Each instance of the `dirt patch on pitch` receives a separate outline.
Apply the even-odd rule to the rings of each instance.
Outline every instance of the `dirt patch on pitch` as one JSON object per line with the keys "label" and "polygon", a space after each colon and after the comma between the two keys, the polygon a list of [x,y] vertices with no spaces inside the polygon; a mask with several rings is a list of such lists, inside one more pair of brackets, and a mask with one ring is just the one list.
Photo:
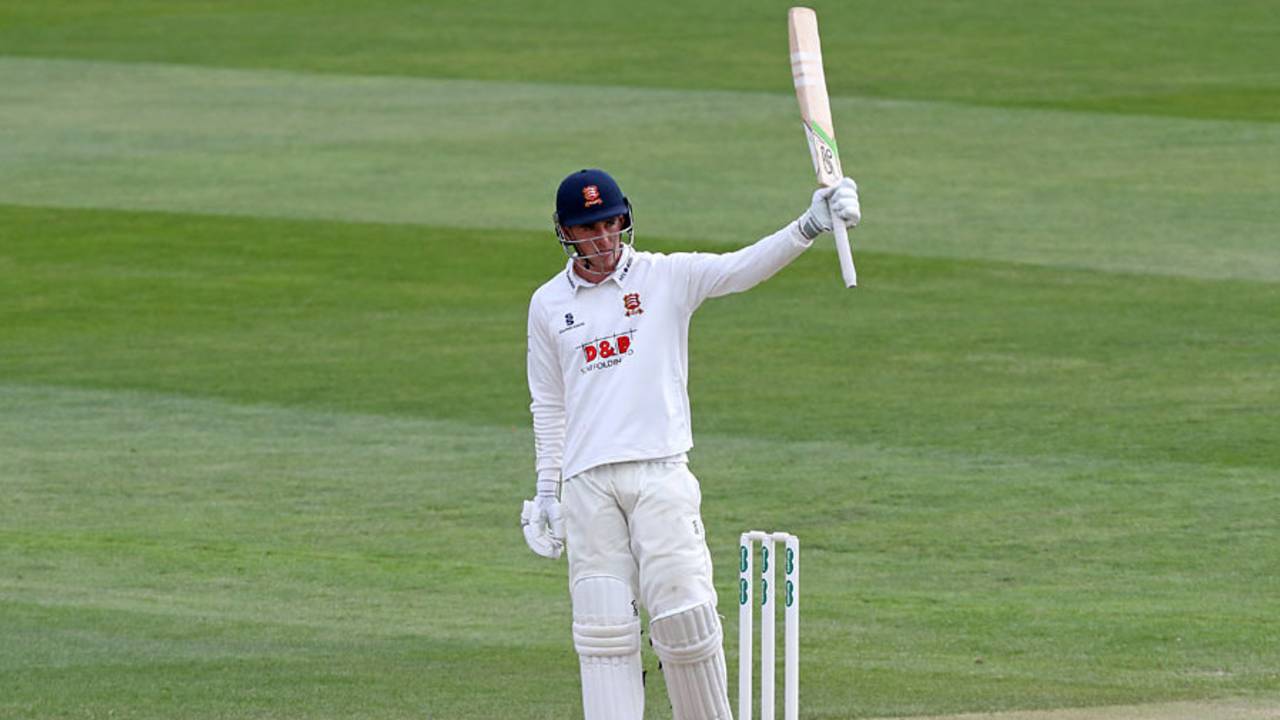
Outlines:
{"label": "dirt patch on pitch", "polygon": [[903,718],[895,720],[1280,720],[1280,701],[1263,703],[1255,701],[1224,701],[1220,702],[1187,702],[1038,711],[1024,711]]}

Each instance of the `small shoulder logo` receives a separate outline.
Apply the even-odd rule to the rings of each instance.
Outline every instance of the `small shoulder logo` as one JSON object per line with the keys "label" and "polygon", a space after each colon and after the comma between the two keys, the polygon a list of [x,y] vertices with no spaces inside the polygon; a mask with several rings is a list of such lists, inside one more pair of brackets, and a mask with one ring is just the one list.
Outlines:
{"label": "small shoulder logo", "polygon": [[568,312],[564,314],[564,326],[559,329],[558,334],[562,335],[580,328],[584,327],[584,322],[578,321],[572,312]]}
{"label": "small shoulder logo", "polygon": [[583,207],[590,207],[604,203],[596,185],[588,185],[583,188],[582,192],[585,202]]}
{"label": "small shoulder logo", "polygon": [[625,316],[629,317],[643,313],[644,311],[641,307],[641,301],[639,293],[628,293],[623,296],[623,300],[625,312]]}

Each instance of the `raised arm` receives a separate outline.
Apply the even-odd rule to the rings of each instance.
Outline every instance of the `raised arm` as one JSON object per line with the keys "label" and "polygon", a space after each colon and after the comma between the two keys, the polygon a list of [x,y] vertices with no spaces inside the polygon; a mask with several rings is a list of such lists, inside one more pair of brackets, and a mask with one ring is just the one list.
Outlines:
{"label": "raised arm", "polygon": [[799,218],[780,230],[744,248],[724,254],[692,253],[681,256],[688,274],[688,295],[691,310],[708,298],[744,291],[766,280],[797,257],[810,246],[817,235],[833,228],[833,213],[847,226],[855,226],[860,220],[861,214],[856,185],[852,179],[845,178],[840,184],[819,189],[813,194],[810,207]]}

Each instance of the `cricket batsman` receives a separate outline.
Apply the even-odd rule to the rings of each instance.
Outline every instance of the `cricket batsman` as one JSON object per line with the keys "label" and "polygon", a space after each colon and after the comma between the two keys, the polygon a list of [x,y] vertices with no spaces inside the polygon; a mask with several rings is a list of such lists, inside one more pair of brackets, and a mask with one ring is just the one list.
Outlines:
{"label": "cricket batsman", "polygon": [[731,253],[654,253],[634,250],[633,206],[612,177],[599,168],[573,172],[558,187],[553,229],[568,257],[565,267],[533,293],[529,306],[527,367],[536,450],[536,495],[524,504],[521,518],[525,540],[534,553],[555,559],[567,546],[574,646],[579,656],[585,720],[642,720],[644,707],[639,606],[649,613],[651,642],[661,662],[676,720],[731,720],[727,678],[712,566],[700,512],[700,485],[686,464],[693,445],[688,391],[688,332],[691,315],[706,299],[749,290],[795,259],[836,222],[855,227],[861,216],[856,184],[849,178],[814,192],[809,209],[781,230]]}

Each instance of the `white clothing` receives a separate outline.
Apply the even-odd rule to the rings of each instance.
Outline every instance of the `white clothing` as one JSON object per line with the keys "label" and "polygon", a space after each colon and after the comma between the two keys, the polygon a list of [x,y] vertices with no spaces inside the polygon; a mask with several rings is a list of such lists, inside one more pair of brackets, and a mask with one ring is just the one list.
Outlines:
{"label": "white clothing", "polygon": [[649,253],[626,248],[613,275],[598,284],[588,284],[573,272],[573,261],[532,295],[528,319],[528,373],[536,448],[536,469],[540,480],[568,479],[592,468],[611,463],[681,457],[693,446],[688,391],[688,328],[691,315],[705,299],[743,291],[767,279],[810,246],[795,222],[747,247],[728,253]]}
{"label": "white clothing", "polygon": [[711,561],[700,512],[701,496],[699,484],[684,462],[631,462],[595,467],[565,481],[562,491],[562,504],[568,536],[569,584],[572,591],[582,580],[594,577],[615,577],[628,585],[632,593],[655,619],[705,603],[716,603]]}
{"label": "white clothing", "polygon": [[708,298],[746,290],[773,275],[811,245],[795,222],[750,246],[727,254],[638,252],[626,246],[614,272],[599,284],[587,283],[574,273],[573,261],[531,296],[528,321],[528,371],[539,486],[562,479],[561,500],[569,559],[569,582],[575,617],[575,645],[580,657],[585,718],[595,720],[643,716],[638,623],[625,612],[626,597],[644,606],[649,614],[677,717],[729,718],[726,680],[710,554],[701,517],[701,494],[697,479],[688,471],[686,453],[693,446],[688,391],[688,328],[691,314]]}
{"label": "white clothing", "polygon": [[572,587],[574,647],[579,655],[584,716],[586,720],[644,720],[644,689],[641,653],[641,628],[633,589],[619,578],[606,576],[581,577]]}

